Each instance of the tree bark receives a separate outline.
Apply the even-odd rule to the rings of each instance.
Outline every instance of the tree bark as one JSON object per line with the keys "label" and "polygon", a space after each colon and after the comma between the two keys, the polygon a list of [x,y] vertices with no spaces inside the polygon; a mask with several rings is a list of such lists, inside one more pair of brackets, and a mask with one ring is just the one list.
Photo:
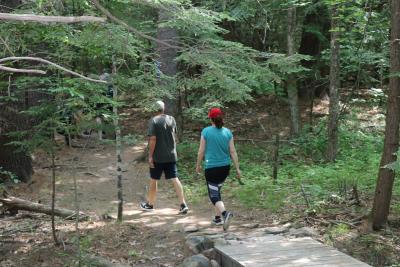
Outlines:
{"label": "tree bark", "polygon": [[[166,97],[164,101],[166,105],[166,113],[167,113],[177,118],[178,130],[180,126],[179,123],[178,113],[179,107],[179,94],[174,86],[174,84],[171,80],[175,78],[174,77],[177,73],[177,64],[175,60],[177,56],[177,48],[165,46],[163,43],[158,43],[157,49],[159,54],[158,62],[160,70],[163,75],[167,76],[169,80],[168,80],[161,75],[160,82],[161,86],[169,87],[171,93],[171,97]],[[177,43],[179,38],[176,30],[172,28],[168,27],[164,27],[158,26],[157,38],[162,41],[171,44]],[[166,21],[171,17],[171,13],[167,10],[163,9],[159,9],[159,16],[158,20],[159,24]]]}
{"label": "tree bark", "polygon": [[[19,210],[23,210],[47,214],[47,215],[51,215],[52,214],[52,210],[51,206],[49,206],[37,203],[32,202],[22,199],[10,196],[6,197],[0,198],[0,202],[4,204],[7,207],[13,208]],[[69,219],[73,219],[75,217],[76,213],[75,211],[67,209],[61,208],[56,208],[55,206],[54,211],[54,215],[60,217]],[[88,216],[81,212],[80,212],[79,216],[83,219],[88,217]]]}
{"label": "tree bark", "polygon": [[340,46],[339,41],[340,33],[338,27],[339,27],[337,7],[338,6],[334,5],[331,12],[331,52],[330,75],[330,84],[329,88],[330,92],[329,113],[328,122],[328,141],[326,155],[328,161],[333,162],[336,158],[338,147],[338,135],[339,115],[340,111],[339,102],[340,72]]}
{"label": "tree bark", "polygon": [[[117,167],[117,191],[118,203],[117,220],[122,223],[123,211],[123,197],[122,174],[122,167],[121,146],[122,148],[121,141],[121,130],[119,125],[118,116],[118,110],[116,106],[114,104],[113,109],[114,117],[114,122],[116,141],[116,145]],[[113,100],[116,101],[118,100],[118,94],[117,87],[114,83],[113,88]],[[112,73],[114,77],[115,77],[117,70],[114,58],[113,57]]]}
{"label": "tree bark", "polygon": [[[300,129],[300,119],[298,101],[298,92],[296,78],[295,76],[290,74],[287,79],[287,88],[291,119],[291,135],[296,137],[299,133]],[[295,38],[296,34],[297,22],[296,8],[291,6],[288,10],[287,33],[287,55],[290,56],[294,55],[297,51]]]}
{"label": "tree bark", "polygon": [[388,164],[396,160],[395,154],[399,147],[399,134],[400,112],[400,79],[399,75],[400,71],[400,1],[394,0],[391,3],[391,37],[390,60],[390,74],[388,102],[386,118],[384,148],[380,164],[380,167],[378,176],[372,213],[372,223],[373,229],[378,230],[382,228],[386,225],[389,213],[391,199],[394,180],[395,175],[394,171],[384,167]]}

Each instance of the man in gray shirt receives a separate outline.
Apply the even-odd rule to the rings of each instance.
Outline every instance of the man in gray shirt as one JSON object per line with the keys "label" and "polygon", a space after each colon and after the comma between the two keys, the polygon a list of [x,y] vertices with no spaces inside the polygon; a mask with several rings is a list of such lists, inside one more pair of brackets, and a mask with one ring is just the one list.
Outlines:
{"label": "man in gray shirt", "polygon": [[174,117],[164,114],[165,104],[161,101],[157,101],[156,104],[158,114],[149,121],[148,129],[149,145],[150,186],[147,198],[147,202],[141,202],[140,207],[144,210],[149,211],[153,211],[157,192],[157,183],[163,173],[165,174],[165,178],[173,183],[180,205],[179,214],[186,214],[189,210],[184,198],[183,188],[178,178],[178,174],[176,162],[177,161],[176,144],[176,123]]}

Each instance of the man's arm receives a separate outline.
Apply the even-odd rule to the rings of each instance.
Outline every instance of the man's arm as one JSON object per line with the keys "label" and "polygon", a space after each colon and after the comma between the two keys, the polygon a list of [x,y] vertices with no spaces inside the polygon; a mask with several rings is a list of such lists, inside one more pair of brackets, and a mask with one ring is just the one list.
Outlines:
{"label": "man's arm", "polygon": [[153,155],[155,150],[156,142],[156,136],[149,136],[149,162],[150,168],[154,168],[154,164]]}

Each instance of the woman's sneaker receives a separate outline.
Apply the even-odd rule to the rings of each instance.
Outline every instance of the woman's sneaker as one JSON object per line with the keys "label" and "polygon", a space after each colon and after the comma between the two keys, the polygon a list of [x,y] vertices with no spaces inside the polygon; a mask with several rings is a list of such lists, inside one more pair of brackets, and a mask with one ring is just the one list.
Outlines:
{"label": "woman's sneaker", "polygon": [[212,220],[212,224],[215,225],[220,226],[218,225],[223,225],[224,222],[223,221],[220,216],[215,216]]}
{"label": "woman's sneaker", "polygon": [[153,205],[151,205],[146,202],[141,202],[140,205],[141,209],[147,211],[154,211],[154,209]]}
{"label": "woman's sneaker", "polygon": [[229,211],[226,211],[224,215],[223,216],[224,220],[223,225],[223,230],[226,231],[227,231],[230,225],[230,221],[233,216],[233,213]]}
{"label": "woman's sneaker", "polygon": [[181,204],[181,206],[179,210],[179,214],[187,214],[189,210],[188,206],[185,204]]}

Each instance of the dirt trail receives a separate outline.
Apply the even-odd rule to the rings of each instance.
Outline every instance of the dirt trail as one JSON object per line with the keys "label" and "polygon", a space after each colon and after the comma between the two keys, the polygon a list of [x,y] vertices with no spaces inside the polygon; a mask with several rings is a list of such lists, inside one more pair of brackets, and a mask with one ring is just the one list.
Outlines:
{"label": "dirt trail", "polygon": [[[189,214],[185,216],[178,215],[179,202],[178,204],[172,185],[168,181],[161,179],[159,186],[156,208],[155,212],[145,212],[139,209],[139,202],[145,199],[146,191],[146,187],[148,183],[148,165],[145,163],[140,163],[134,162],[136,158],[142,154],[145,146],[143,144],[136,146],[129,146],[124,148],[123,155],[123,169],[124,222],[131,223],[144,223],[150,227],[164,227],[168,230],[178,230],[178,228],[190,225],[196,225],[199,227],[205,227],[210,225],[210,220],[211,212],[205,198],[205,202],[192,208]],[[110,215],[115,218],[117,207],[117,200],[115,156],[115,149],[111,146],[105,146],[100,149],[90,150],[81,153],[78,149],[67,149],[59,153],[60,157],[58,161],[61,165],[71,165],[72,158],[79,157],[78,163],[74,164],[78,186],[80,206],[83,211],[93,216]],[[68,170],[58,172],[57,191],[57,202],[59,206],[74,209],[73,178],[73,168],[69,166]],[[48,191],[48,187],[42,190]]]}
{"label": "dirt trail", "polygon": [[[111,145],[91,144],[91,148],[65,148],[58,152],[57,164],[57,195],[56,206],[74,209],[74,197],[73,176],[77,178],[80,210],[92,216],[92,221],[80,223],[82,248],[85,252],[134,266],[145,267],[162,266],[166,267],[177,266],[189,253],[185,248],[186,227],[191,226],[201,231],[221,233],[222,227],[211,227],[212,210],[207,197],[195,204],[188,202],[191,211],[186,215],[178,215],[179,204],[172,185],[164,179],[160,181],[155,212],[146,212],[139,209],[139,204],[145,197],[148,180],[148,165],[144,163],[134,163],[135,159],[142,154],[145,144],[134,146],[125,146],[123,152],[123,189],[124,201],[123,224],[117,224],[114,219],[104,220],[107,214],[115,219],[117,208],[116,168],[115,148]],[[11,230],[17,226],[25,224],[37,225],[34,231],[11,237],[19,242],[0,249],[0,266],[2,266],[2,258],[15,263],[6,266],[39,266],[35,263],[40,262],[40,266],[71,266],[65,262],[77,260],[72,257],[65,259],[65,249],[70,249],[70,255],[75,255],[74,248],[75,233],[74,222],[57,218],[58,237],[66,244],[66,248],[53,246],[49,216],[43,215],[29,215],[28,220],[22,216],[11,221],[4,221],[7,229]],[[50,181],[51,173],[48,162],[36,158],[36,172],[30,185],[22,186],[18,195],[33,201],[39,201],[45,204],[50,204]],[[241,224],[255,217],[250,213],[236,213],[230,231],[246,231]],[[227,202],[227,207],[233,207],[231,202]]]}

